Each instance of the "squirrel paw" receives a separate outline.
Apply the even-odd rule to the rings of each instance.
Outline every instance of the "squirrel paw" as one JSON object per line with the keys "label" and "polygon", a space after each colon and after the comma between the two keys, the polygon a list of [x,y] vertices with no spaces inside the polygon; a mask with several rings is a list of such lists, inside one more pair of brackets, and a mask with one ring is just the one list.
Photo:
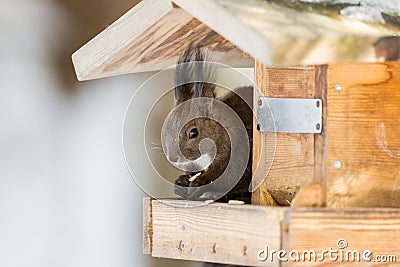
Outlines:
{"label": "squirrel paw", "polygon": [[191,175],[185,174],[186,175],[181,175],[175,180],[174,194],[178,195],[185,199],[192,200],[198,200],[200,196],[204,193],[202,189],[198,187],[196,187],[197,182],[193,183],[196,181],[190,181]]}
{"label": "squirrel paw", "polygon": [[190,183],[189,179],[190,179],[191,176],[187,174],[183,174],[185,175],[180,175],[175,181],[175,191],[176,189],[176,188],[180,186],[181,187],[189,187]]}

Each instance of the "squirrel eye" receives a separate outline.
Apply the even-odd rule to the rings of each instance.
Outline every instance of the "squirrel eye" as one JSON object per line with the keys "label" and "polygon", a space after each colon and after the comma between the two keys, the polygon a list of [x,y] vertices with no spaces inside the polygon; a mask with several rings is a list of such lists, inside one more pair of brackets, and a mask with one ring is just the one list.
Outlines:
{"label": "squirrel eye", "polygon": [[197,128],[192,128],[194,129],[191,129],[188,135],[189,139],[195,138],[199,135],[198,134]]}

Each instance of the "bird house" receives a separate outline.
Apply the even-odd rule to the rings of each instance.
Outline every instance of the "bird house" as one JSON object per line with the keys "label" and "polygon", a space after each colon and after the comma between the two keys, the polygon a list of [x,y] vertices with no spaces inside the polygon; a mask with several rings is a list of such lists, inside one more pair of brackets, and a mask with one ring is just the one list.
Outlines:
{"label": "bird house", "polygon": [[[174,64],[189,42],[209,50],[213,60],[234,67],[254,67],[254,81],[261,93],[254,98],[254,109],[258,115],[254,120],[253,151],[254,177],[264,181],[253,193],[251,205],[234,205],[215,203],[192,209],[185,208],[192,201],[144,199],[144,252],[159,257],[256,266],[317,266],[355,263],[361,266],[396,265],[395,261],[400,259],[400,140],[400,64],[397,60],[400,55],[400,41],[396,35],[400,29],[400,3],[396,1],[358,0],[291,1],[275,0],[144,0],[72,55],[77,76],[80,81],[130,73],[161,70]],[[263,116],[266,102],[275,117],[275,126],[272,130]],[[264,149],[264,140],[275,139],[274,152]],[[333,260],[322,250],[336,249],[339,258]],[[315,251],[314,260],[301,257],[303,251]],[[349,251],[357,251],[354,261],[341,257]],[[297,251],[300,256],[286,260],[292,251]],[[270,251],[275,251],[275,259],[271,259]]]}

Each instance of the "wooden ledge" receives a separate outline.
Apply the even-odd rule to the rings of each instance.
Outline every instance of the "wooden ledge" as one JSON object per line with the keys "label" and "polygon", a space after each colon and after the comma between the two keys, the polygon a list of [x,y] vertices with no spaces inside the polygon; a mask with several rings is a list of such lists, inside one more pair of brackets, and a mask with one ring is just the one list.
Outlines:
{"label": "wooden ledge", "polygon": [[[222,203],[216,203],[190,208],[194,204],[201,203],[181,200],[152,200],[147,197],[144,201],[144,253],[157,257],[253,266],[274,266],[289,265],[276,259],[272,263],[269,259],[264,262],[258,259],[259,251],[268,246],[269,252],[283,249],[287,251],[296,250],[300,252],[307,250],[313,250],[318,253],[330,248],[340,250],[337,243],[339,239],[345,240],[348,246],[341,251],[359,250],[361,254],[366,250],[373,252],[372,257],[380,255],[393,256],[400,261],[400,209],[341,209],[309,208],[293,209],[286,207],[271,207],[251,205],[230,205]],[[310,261],[290,262],[290,266],[298,265],[303,266],[328,266],[344,265],[340,260],[332,262],[326,254],[323,262]],[[375,262],[366,262],[361,259],[355,266],[376,266]],[[395,266],[393,262],[386,262],[378,266],[388,265]]]}

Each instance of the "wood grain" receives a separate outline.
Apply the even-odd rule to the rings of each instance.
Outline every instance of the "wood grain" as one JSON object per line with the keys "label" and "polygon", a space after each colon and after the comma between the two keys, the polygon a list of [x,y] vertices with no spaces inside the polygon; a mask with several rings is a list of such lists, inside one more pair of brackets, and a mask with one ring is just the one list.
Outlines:
{"label": "wood grain", "polygon": [[[292,262],[290,266],[335,266],[339,265],[344,266],[398,266],[398,263],[389,262],[383,263],[374,262],[375,257],[379,255],[394,255],[398,261],[400,258],[400,209],[347,209],[343,210],[333,209],[294,209],[291,214],[290,225],[289,229],[290,233],[290,248],[299,251],[312,250],[316,251],[319,258],[321,258],[321,252],[330,248],[346,253],[343,258],[346,259],[347,251],[357,250],[361,253],[360,262],[351,262],[341,261],[339,257],[337,261],[331,261],[326,253],[323,262],[313,261],[305,261]],[[373,252],[370,263],[362,260],[362,253],[366,250]],[[348,248],[340,249],[337,245],[338,239],[345,239],[348,244]]]}
{"label": "wood grain", "polygon": [[151,254],[152,252],[152,238],[153,234],[152,219],[152,199],[150,198],[144,198],[143,201],[143,254]]}
{"label": "wood grain", "polygon": [[322,183],[309,183],[311,184],[306,184],[301,187],[296,194],[296,195],[291,203],[291,207],[293,208],[306,207],[325,207],[326,205],[326,193],[325,188],[320,184]]}
{"label": "wood grain", "polygon": [[268,244],[271,249],[281,249],[281,224],[286,210],[282,208],[274,209],[270,207],[264,207],[248,205],[234,205],[215,203],[208,205],[193,207],[196,202],[173,200],[152,200],[152,223],[153,229],[152,256],[159,257],[234,264],[260,266],[279,266],[278,262],[261,264],[257,258],[257,252]]}
{"label": "wood grain", "polygon": [[[328,107],[327,96],[328,86],[327,75],[328,65],[315,65],[315,98],[320,98],[322,101],[322,130],[320,134],[314,135],[314,177],[313,182],[318,183],[326,190],[326,186],[327,168],[326,164],[327,160],[327,130],[329,126],[327,120],[327,115]],[[325,198],[326,201],[326,195]]]}
{"label": "wood grain", "polygon": [[[256,175],[256,179],[260,179],[259,175],[266,178],[258,190],[253,193],[253,204],[270,205],[271,201],[271,196],[280,205],[289,205],[294,196],[301,186],[308,183],[319,182],[323,183],[323,179],[322,175],[325,170],[320,165],[324,159],[322,154],[314,154],[315,148],[322,152],[324,143],[324,135],[304,134],[270,133],[259,133],[254,126],[253,145],[253,171]],[[255,67],[255,76],[256,84],[262,95],[269,97],[296,98],[314,98],[318,97],[323,98],[322,90],[324,85],[321,81],[326,78],[323,68],[313,66],[286,68],[270,68],[257,61]],[[266,142],[275,142],[271,150],[271,144]],[[254,171],[257,166],[261,170]],[[271,167],[269,168],[270,161],[272,163]],[[314,143],[317,137],[318,142]]]}
{"label": "wood grain", "polygon": [[[251,205],[243,205],[239,206],[220,203],[215,203],[199,207],[200,202],[177,200],[150,200],[146,200],[147,205],[151,205],[152,232],[148,232],[152,237],[152,256],[156,257],[225,263],[250,266],[398,266],[398,263],[388,262],[367,262],[362,259],[362,253],[366,250],[373,252],[371,260],[375,260],[377,256],[395,256],[398,262],[400,258],[400,209],[374,208],[376,209],[356,208],[347,209],[303,208],[270,207]],[[301,257],[306,251],[315,251],[320,259],[322,250],[340,250],[337,244],[338,239],[344,239],[348,246],[340,251],[345,252],[344,260],[349,251],[359,250],[361,256],[360,262],[353,262],[351,257],[349,263],[341,260],[333,261],[328,258],[329,254],[324,255],[323,261],[306,260],[292,261],[287,254],[288,262],[279,262],[275,254],[273,262],[270,258],[263,262],[258,260],[257,253],[267,247],[269,251],[284,249],[289,253],[296,249]]]}
{"label": "wood grain", "polygon": [[178,57],[191,41],[201,47],[207,47],[213,60],[235,67],[253,67],[253,61],[234,45],[183,10],[175,6],[168,0],[144,0],[128,12],[76,52],[72,56],[78,80],[86,80],[128,73],[160,70],[175,65]]}
{"label": "wood grain", "polygon": [[[400,207],[400,139],[398,135],[400,127],[400,62],[395,62],[384,64],[340,63],[328,65],[328,147],[327,176],[327,206],[332,207]],[[342,168],[334,169],[334,161],[341,161]],[[343,88],[340,94],[335,91],[335,85],[339,85]]]}

